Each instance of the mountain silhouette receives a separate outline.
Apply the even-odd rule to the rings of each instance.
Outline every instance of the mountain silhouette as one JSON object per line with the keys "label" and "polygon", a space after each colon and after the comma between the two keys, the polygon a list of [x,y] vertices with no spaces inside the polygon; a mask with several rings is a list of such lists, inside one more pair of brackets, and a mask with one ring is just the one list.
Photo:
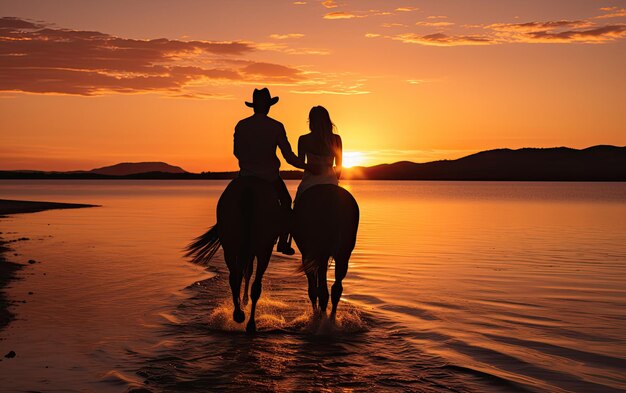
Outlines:
{"label": "mountain silhouette", "polygon": [[137,163],[121,163],[109,166],[94,169],[88,172],[102,175],[119,176],[123,176],[155,172],[177,174],[188,173],[180,167],[171,165],[164,162],[139,162]]}
{"label": "mountain silhouette", "polygon": [[[509,181],[626,181],[626,147],[600,145],[578,150],[566,147],[544,148],[500,149],[485,151],[454,160],[446,160],[423,163],[405,161],[368,167],[359,167],[345,168],[342,173],[342,179],[368,180],[462,180]],[[190,173],[179,167],[162,162],[143,162],[139,163],[122,163],[89,171],[52,172],[36,171],[0,171],[0,179],[199,179],[234,179],[237,175],[237,171]],[[281,171],[281,176],[285,179],[301,179],[302,171]]]}
{"label": "mountain silhouette", "polygon": [[626,147],[599,145],[580,150],[563,147],[553,148],[543,148],[501,149],[480,152],[455,160],[447,160],[424,163],[415,163],[406,161],[369,167],[359,167],[349,168],[344,171],[344,178],[378,180],[479,180],[550,181],[626,181]]}

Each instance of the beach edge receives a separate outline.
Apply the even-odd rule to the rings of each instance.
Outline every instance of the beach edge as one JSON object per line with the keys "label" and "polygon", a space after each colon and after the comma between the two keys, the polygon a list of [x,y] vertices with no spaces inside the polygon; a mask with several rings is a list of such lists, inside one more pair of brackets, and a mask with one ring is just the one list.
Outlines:
{"label": "beach edge", "polygon": [[[6,256],[8,252],[12,250],[8,245],[10,242],[3,239],[0,232],[0,331],[4,330],[15,318],[15,314],[10,311],[10,307],[12,303],[8,298],[5,289],[12,281],[18,278],[17,273],[26,265],[10,261]],[[63,209],[70,209],[94,207],[99,207],[99,205],[68,203],[33,201],[10,200],[0,199],[0,219],[5,218],[9,215],[15,214],[34,213],[48,210]]]}

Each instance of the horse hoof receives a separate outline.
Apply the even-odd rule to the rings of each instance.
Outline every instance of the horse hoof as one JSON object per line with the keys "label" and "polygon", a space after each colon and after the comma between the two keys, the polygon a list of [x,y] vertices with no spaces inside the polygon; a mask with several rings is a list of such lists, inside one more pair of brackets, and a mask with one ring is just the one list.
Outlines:
{"label": "horse hoof", "polygon": [[247,324],[246,329],[246,333],[250,334],[254,334],[257,332],[256,328],[256,324],[252,320]]}
{"label": "horse hoof", "polygon": [[241,310],[235,310],[233,313],[233,318],[235,322],[240,323],[244,322],[245,318],[245,315],[243,311]]}
{"label": "horse hoof", "polygon": [[248,302],[249,301],[248,296],[244,296],[242,300],[242,304],[244,307],[247,306]]}

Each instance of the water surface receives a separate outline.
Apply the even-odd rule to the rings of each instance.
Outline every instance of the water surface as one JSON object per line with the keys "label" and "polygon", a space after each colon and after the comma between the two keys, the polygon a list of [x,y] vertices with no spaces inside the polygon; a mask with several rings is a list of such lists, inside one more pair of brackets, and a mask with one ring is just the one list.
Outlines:
{"label": "water surface", "polygon": [[[5,239],[30,238],[14,244],[16,262],[39,261],[26,267],[8,292],[15,301],[18,319],[0,334],[0,353],[16,350],[17,358],[0,361],[0,386],[11,391],[41,390],[118,391],[141,385],[155,391],[321,391],[549,391],[612,392],[626,389],[626,183],[537,183],[348,181],[344,184],[361,204],[361,223],[357,244],[346,279],[336,327],[310,318],[305,278],[294,271],[300,261],[296,257],[273,256],[267,273],[258,318],[261,334],[249,338],[230,318],[229,296],[221,253],[208,271],[187,263],[181,256],[180,248],[214,222],[217,199],[227,183],[219,181],[0,181],[1,198],[102,204],[100,208],[44,212],[1,219],[0,230]],[[287,182],[293,194],[298,182]]]}

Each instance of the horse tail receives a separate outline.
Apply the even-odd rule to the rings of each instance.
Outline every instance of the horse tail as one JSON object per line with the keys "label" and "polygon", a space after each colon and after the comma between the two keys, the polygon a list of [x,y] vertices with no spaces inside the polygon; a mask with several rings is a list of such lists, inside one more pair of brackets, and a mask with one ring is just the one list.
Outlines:
{"label": "horse tail", "polygon": [[203,266],[207,266],[210,261],[220,247],[221,243],[218,234],[217,225],[214,225],[205,233],[193,240],[185,249],[185,256],[191,258],[191,262]]}

